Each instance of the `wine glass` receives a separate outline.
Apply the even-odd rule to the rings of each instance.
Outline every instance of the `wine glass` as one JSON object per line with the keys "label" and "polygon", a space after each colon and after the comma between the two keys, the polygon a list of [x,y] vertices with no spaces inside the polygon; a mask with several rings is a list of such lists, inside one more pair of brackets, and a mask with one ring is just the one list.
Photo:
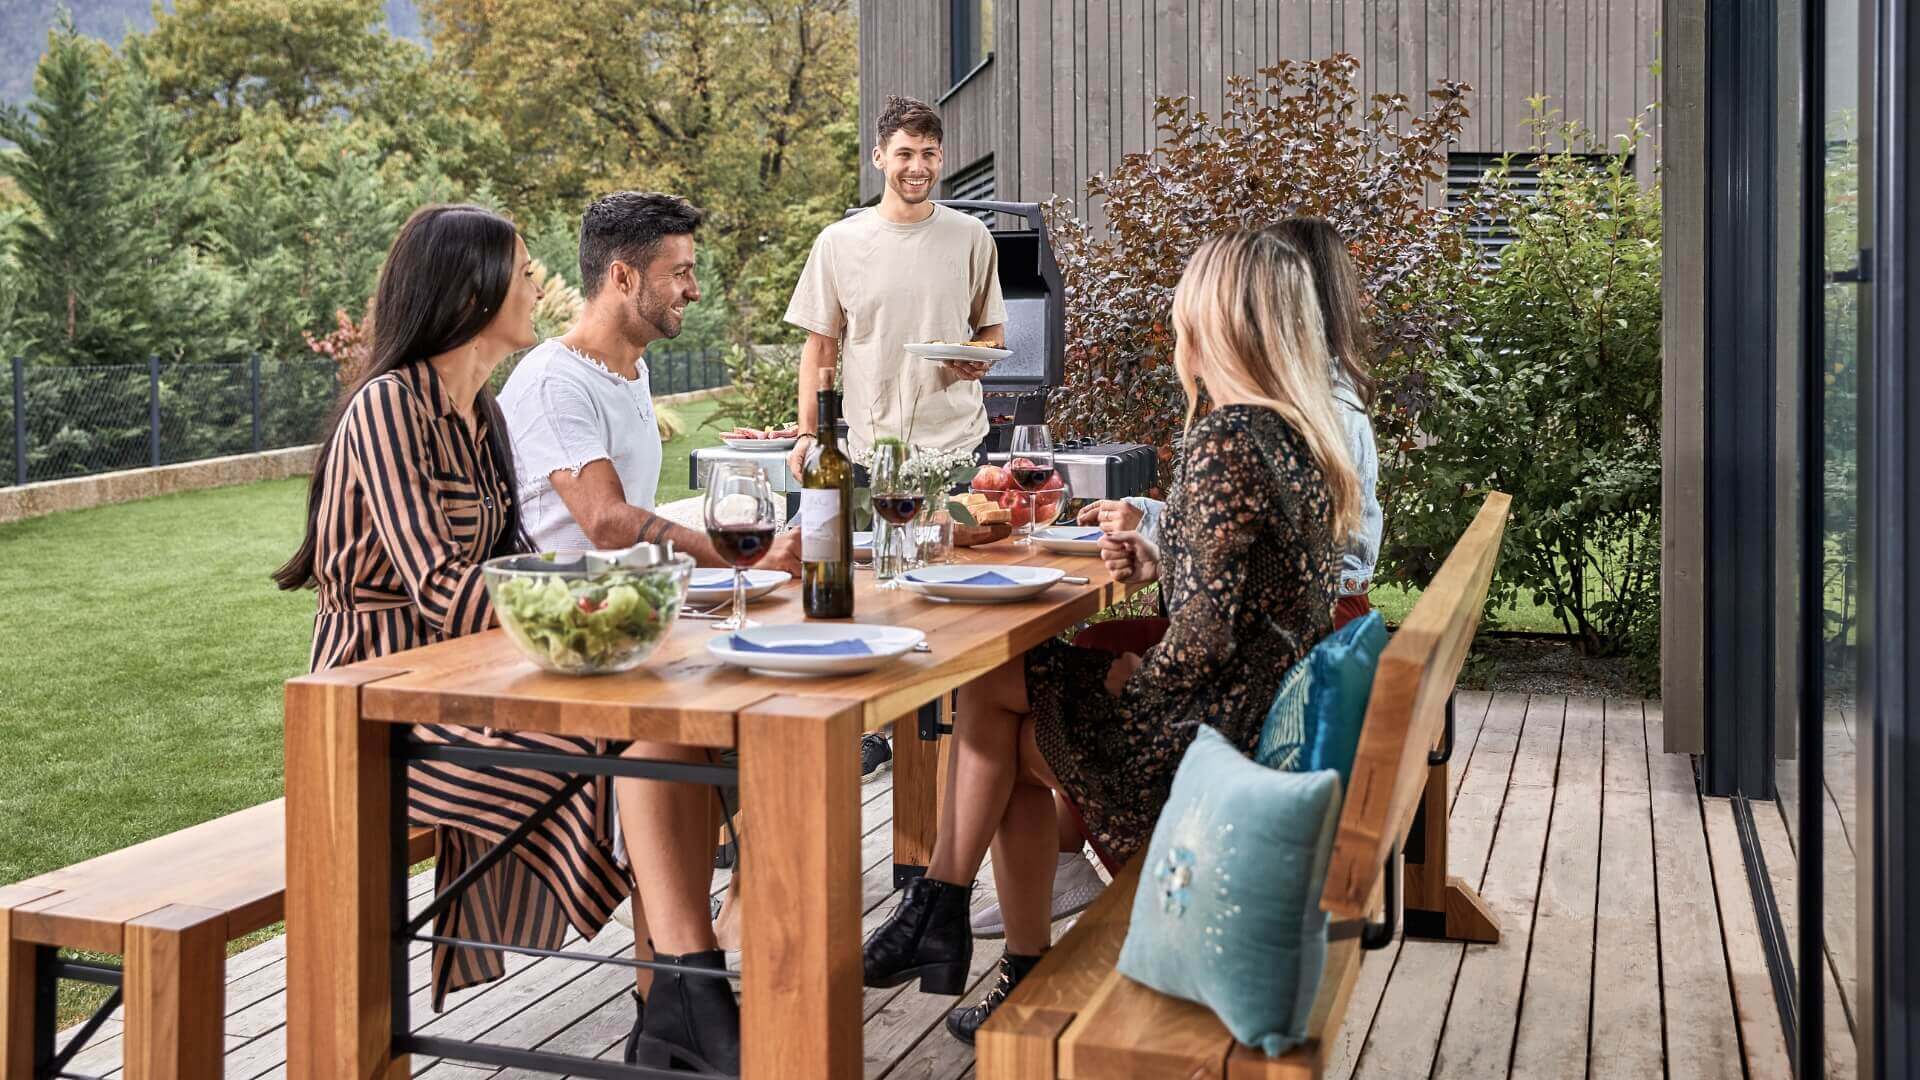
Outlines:
{"label": "wine glass", "polygon": [[898,589],[897,574],[904,568],[906,543],[918,535],[914,525],[924,500],[924,495],[906,473],[905,455],[885,446],[875,453],[870,476],[873,508],[876,516],[893,526],[882,531],[876,522],[875,541],[875,570],[879,588],[889,590]]}
{"label": "wine glass", "polygon": [[1055,475],[1056,462],[1054,446],[1049,428],[1044,424],[1016,426],[1012,434],[1008,469],[1016,489],[1026,494],[1028,506],[1028,522],[1017,543],[1023,546],[1030,546],[1032,534],[1039,524],[1036,517],[1039,500],[1038,494]]}
{"label": "wine glass", "polygon": [[729,617],[714,627],[722,632],[750,628],[759,624],[746,618],[745,569],[759,562],[771,547],[777,524],[775,504],[767,477],[759,465],[746,462],[720,462],[714,466],[705,495],[704,511],[707,534],[718,554],[734,568],[733,607]]}

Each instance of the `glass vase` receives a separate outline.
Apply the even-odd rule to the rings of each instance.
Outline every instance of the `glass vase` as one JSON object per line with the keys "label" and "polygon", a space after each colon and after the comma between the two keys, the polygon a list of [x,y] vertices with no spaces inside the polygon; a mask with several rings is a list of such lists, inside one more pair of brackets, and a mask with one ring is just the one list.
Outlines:
{"label": "glass vase", "polygon": [[917,521],[918,531],[918,563],[923,566],[939,565],[951,562],[953,553],[954,522],[950,514],[941,506],[937,506],[930,502]]}

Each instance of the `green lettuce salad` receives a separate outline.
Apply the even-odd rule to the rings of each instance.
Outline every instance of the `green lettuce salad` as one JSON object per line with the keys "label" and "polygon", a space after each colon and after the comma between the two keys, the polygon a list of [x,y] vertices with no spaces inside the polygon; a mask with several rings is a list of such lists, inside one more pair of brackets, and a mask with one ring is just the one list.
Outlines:
{"label": "green lettuce salad", "polygon": [[568,578],[558,574],[515,576],[500,583],[494,597],[503,624],[536,659],[543,658],[554,669],[574,673],[593,673],[622,670],[648,653],[667,631],[677,613],[680,595],[673,573],[612,569],[587,577]]}

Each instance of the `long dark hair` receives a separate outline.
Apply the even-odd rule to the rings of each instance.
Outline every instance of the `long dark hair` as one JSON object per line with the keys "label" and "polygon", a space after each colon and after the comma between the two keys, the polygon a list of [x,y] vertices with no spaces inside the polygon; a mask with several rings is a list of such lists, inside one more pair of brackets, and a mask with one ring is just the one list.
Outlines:
{"label": "long dark hair", "polygon": [[[478,336],[499,312],[512,284],[517,234],[514,224],[497,213],[471,204],[422,207],[409,218],[392,244],[380,272],[372,304],[373,338],[370,359],[353,383],[342,392],[324,427],[310,482],[305,535],[299,550],[272,575],[281,589],[290,590],[313,586],[320,510],[330,455],[340,423],[355,396],[372,380],[407,365],[425,363],[431,357],[458,349]],[[482,386],[475,407],[488,418],[488,451],[509,492],[505,501],[506,521],[495,554],[520,550],[523,546],[511,447],[504,418],[492,393]]]}
{"label": "long dark hair", "polygon": [[1371,374],[1373,344],[1371,330],[1362,305],[1359,277],[1342,236],[1326,219],[1310,216],[1293,216],[1272,228],[1302,251],[1311,262],[1329,350],[1352,383],[1364,407],[1371,409],[1376,383]]}

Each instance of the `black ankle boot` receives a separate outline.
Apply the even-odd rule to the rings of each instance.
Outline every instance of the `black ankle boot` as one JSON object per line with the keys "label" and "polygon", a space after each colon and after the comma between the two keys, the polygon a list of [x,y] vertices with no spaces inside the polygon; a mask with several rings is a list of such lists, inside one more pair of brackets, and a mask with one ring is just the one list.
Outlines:
{"label": "black ankle boot", "polygon": [[[637,1030],[628,1040],[626,1062],[632,1064],[735,1075],[740,1072],[740,1021],[738,1005],[727,977],[657,970]],[[656,953],[655,961],[691,969],[722,970],[725,966],[723,951],[712,950],[676,956]]]}
{"label": "black ankle boot", "polygon": [[624,1062],[633,1063],[637,1057],[639,1041],[642,1037],[645,1013],[645,1003],[636,990],[630,992],[637,1014],[626,1043],[624,1054]]}
{"label": "black ankle boot", "polygon": [[1013,990],[1041,960],[1041,956],[1024,956],[1005,953],[999,962],[996,982],[982,1001],[976,1004],[950,1011],[945,1021],[947,1029],[956,1039],[973,1046],[978,1031]]}
{"label": "black ankle boot", "polygon": [[973,945],[969,917],[970,885],[959,885],[923,877],[908,882],[903,899],[884,924],[867,939],[863,952],[865,986],[877,988],[895,987],[918,977],[923,993],[958,995],[964,992]]}

